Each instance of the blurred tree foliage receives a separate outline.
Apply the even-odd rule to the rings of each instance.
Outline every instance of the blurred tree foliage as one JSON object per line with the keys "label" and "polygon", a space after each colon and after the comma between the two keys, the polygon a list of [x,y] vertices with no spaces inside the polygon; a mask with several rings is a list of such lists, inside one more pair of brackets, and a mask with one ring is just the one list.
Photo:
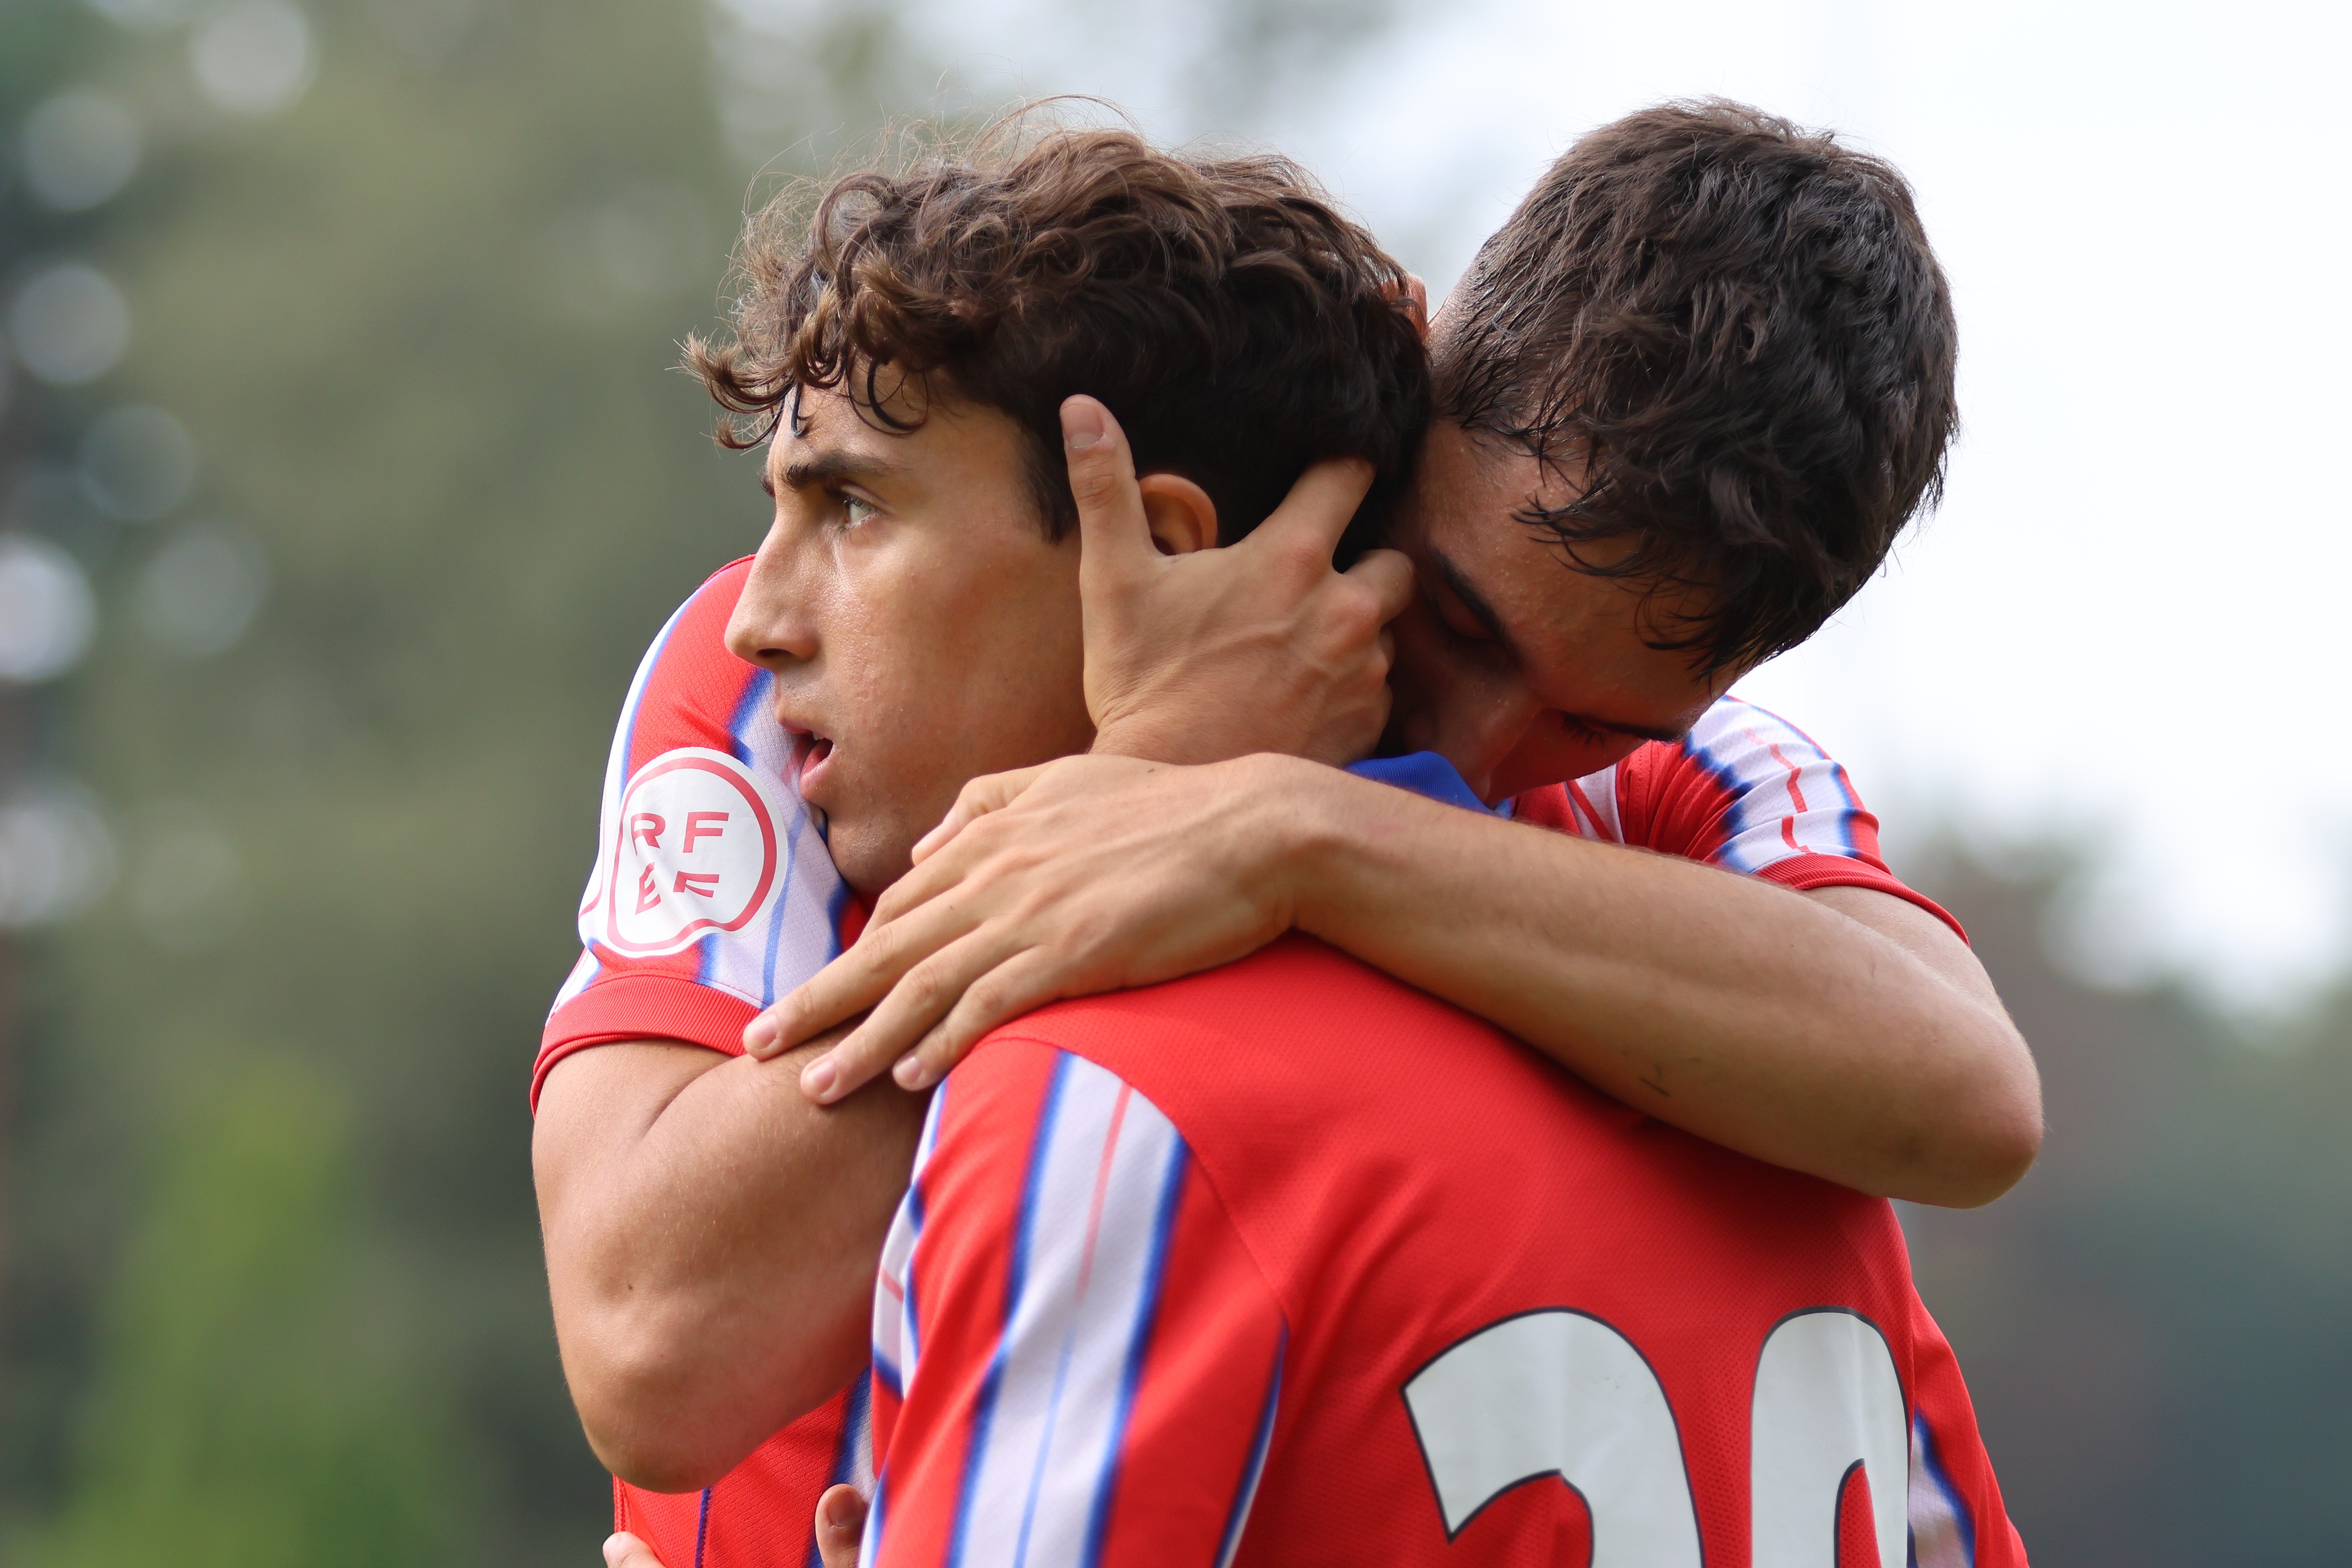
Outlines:
{"label": "blurred tree foliage", "polygon": [[[92,552],[105,603],[100,650],[64,689],[70,763],[112,806],[125,859],[122,894],[34,951],[10,1153],[6,1358],[0,1394],[0,1552],[36,1565],[591,1563],[608,1513],[604,1479],[579,1437],[552,1351],[530,1194],[524,1084],[541,1016],[572,954],[568,914],[589,862],[604,742],[635,657],[694,582],[756,541],[763,512],[750,465],[713,451],[700,393],[669,370],[682,332],[706,321],[749,170],[776,153],[799,171],[940,89],[910,8],[870,0],[345,0],[310,5],[318,77],[283,113],[245,120],[209,106],[192,81],[184,4],[110,0],[144,30],[104,29],[78,0],[0,4],[0,104],[11,124],[58,82],[89,79],[140,107],[151,149],[132,191],[73,241],[102,258],[130,294],[134,343],[125,366],[58,418],[135,398],[173,410],[194,435],[200,475],[188,504]],[[2252,1052],[2184,994],[2087,992],[2046,964],[2036,940],[2048,879],[2003,880],[1958,863],[1945,879],[2049,1071],[2053,1133],[2045,1161],[2016,1195],[1982,1215],[1910,1214],[1923,1286],[1958,1343],[2020,1521],[2044,1564],[2334,1560],[2352,1525],[2341,1324],[2352,1304],[2350,1003],[2296,1051]],[[1185,63],[1204,119],[1243,129],[1264,95],[1314,74],[1390,13],[1386,0],[1216,0]],[[142,633],[138,596],[174,543],[210,525],[258,548],[272,586],[249,635],[218,652]]]}
{"label": "blurred tree foliage", "polygon": [[[428,1546],[486,1563],[593,1563],[610,1503],[569,1410],[551,1346],[530,1194],[524,1085],[541,1016],[572,954],[568,919],[589,858],[603,745],[632,663],[665,615],[703,574],[755,542],[763,514],[751,473],[713,451],[701,394],[670,370],[678,336],[706,321],[743,187],[719,151],[703,16],[688,0],[360,0],[311,9],[319,73],[304,97],[275,118],[237,121],[197,94],[182,29],[121,36],[90,70],[146,116],[155,150],[105,248],[132,305],[133,350],[113,389],[174,411],[195,437],[201,478],[184,512],[123,541],[99,649],[69,687],[71,764],[117,809],[127,892],[41,952],[18,1119],[7,1502],[21,1522],[48,1517],[28,1555],[66,1564],[412,1563]],[[273,587],[250,636],[208,658],[165,652],[125,608],[144,563],[201,518],[259,542]]]}
{"label": "blurred tree foliage", "polygon": [[[69,763],[112,807],[125,861],[122,894],[37,951],[16,1114],[0,1524],[12,1555],[42,1564],[591,1563],[610,1505],[566,1400],[550,1335],[528,1168],[527,1071],[544,1010],[573,952],[569,914],[590,860],[604,747],[631,666],[666,615],[705,574],[754,544],[764,520],[752,466],[712,448],[703,395],[671,370],[683,332],[706,323],[752,168],[811,172],[893,113],[951,103],[900,5],[646,0],[321,0],[304,8],[317,76],[282,112],[235,112],[204,75],[207,28],[228,10],[187,0],[103,0],[119,31],[72,0],[16,0],[0,14],[11,123],[43,92],[86,79],[136,107],[149,135],[147,166],[81,245],[124,283],[133,350],[73,417],[131,398],[176,414],[199,454],[195,491],[171,517],[109,532],[100,647],[65,689]],[[174,543],[226,537],[268,564],[269,597],[249,634],[223,649],[159,635],[145,599]],[[1350,4],[1220,0],[1201,13],[1213,35],[1305,50],[1328,47]]]}
{"label": "blurred tree foliage", "polygon": [[2038,1564],[2155,1567],[2346,1562],[2352,1535],[2352,994],[2337,993],[2298,1026],[2251,1041],[2177,987],[2119,994],[2086,988],[2049,963],[2040,938],[2065,863],[2055,858],[2042,868],[2003,876],[1959,861],[1937,882],[1962,919],[2042,1066],[2049,1132],[2042,1161],[2012,1194],[1983,1212],[1905,1211],[1921,1290],[1958,1351],[2011,1510]]}

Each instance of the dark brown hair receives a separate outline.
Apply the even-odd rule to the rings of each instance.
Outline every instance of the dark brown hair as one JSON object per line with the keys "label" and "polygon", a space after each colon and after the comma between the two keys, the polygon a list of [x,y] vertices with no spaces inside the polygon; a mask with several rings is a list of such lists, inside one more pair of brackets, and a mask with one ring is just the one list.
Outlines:
{"label": "dark brown hair", "polygon": [[[1529,504],[1520,521],[1558,542],[1575,567],[1650,584],[1696,585],[1707,610],[1651,632],[1654,646],[1689,648],[1708,671],[1744,668],[1803,641],[1870,579],[1911,514],[1940,498],[1946,451],[1956,428],[1956,331],[1948,292],[1903,179],[1889,164],[1748,107],[1711,100],[1666,104],[1633,114],[1580,139],[1485,247],[1443,314],[1433,353],[1437,409],[1468,428],[1505,437],[1550,464],[1585,463],[1582,493],[1558,508]],[[1631,552],[1597,563],[1587,545],[1630,538]]]}
{"label": "dark brown hair", "polygon": [[898,376],[943,377],[951,395],[1004,412],[1027,432],[1032,480],[1050,535],[1060,538],[1076,521],[1062,450],[1058,405],[1079,392],[1100,398],[1122,422],[1139,471],[1176,471],[1202,485],[1218,507],[1221,538],[1228,543],[1265,519],[1308,462],[1333,455],[1368,458],[1380,474],[1350,539],[1360,548],[1402,484],[1428,408],[1427,362],[1411,315],[1398,299],[1404,274],[1361,226],[1340,215],[1303,171],[1279,157],[1203,158],[1159,151],[1123,129],[1050,129],[1041,133],[1002,126],[969,148],[928,153],[898,173],[870,169],[837,180],[813,204],[789,191],[750,223],[740,251],[732,342],[688,342],[688,363],[728,411],[720,439],[741,447],[768,438],[799,387],[844,388],[871,423],[905,427],[882,406]]}

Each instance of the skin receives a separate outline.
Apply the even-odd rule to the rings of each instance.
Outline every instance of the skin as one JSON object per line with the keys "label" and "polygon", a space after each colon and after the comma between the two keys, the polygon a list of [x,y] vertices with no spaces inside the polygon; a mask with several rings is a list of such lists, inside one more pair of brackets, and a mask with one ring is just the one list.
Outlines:
{"label": "skin", "polygon": [[[1982,967],[1948,927],[1908,901],[1866,888],[1793,891],[1759,879],[1455,811],[1326,769],[1262,755],[1202,767],[1154,767],[1098,756],[976,783],[878,907],[858,945],[746,1030],[755,1051],[873,1008],[862,1025],[803,1074],[814,1098],[844,1093],[895,1061],[902,1085],[932,1083],[986,1028],[1055,998],[1164,980],[1239,957],[1287,929],[1301,929],[1505,1026],[1626,1103],[1749,1155],[1884,1195],[1962,1207],[1992,1200],[2031,1166],[2042,1132],[2037,1071]],[[1396,622],[1392,749],[1441,751],[1487,800],[1608,766],[1650,739],[1678,737],[1731,682],[1680,651],[1653,647],[1649,628],[1699,606],[1570,567],[1528,530],[1493,526],[1536,500],[1557,505],[1573,477],[1441,420],[1394,531],[1421,585]],[[1168,741],[1190,736],[1192,693],[1257,689],[1247,658],[1210,671],[1136,633],[1158,614],[1147,605],[1087,654],[1091,679],[1140,686],[1153,668],[1181,664],[1189,682],[1159,690],[1152,732],[1104,729],[1096,747],[1169,761]],[[1097,503],[1085,509],[1088,557],[1131,564],[1143,557],[1123,457],[1074,452]],[[1223,552],[1168,562],[1141,595],[1213,605],[1254,589]]]}
{"label": "skin", "polygon": [[[650,1039],[574,1053],[549,1072],[534,1124],[533,1156],[559,1348],[590,1444],[613,1474],[656,1491],[692,1490],[717,1479],[779,1427],[836,1393],[865,1364],[873,1268],[910,1163],[924,1102],[886,1084],[821,1109],[800,1092],[799,1068],[829,1041],[770,1059],[723,1057],[699,1047]],[[765,471],[776,509],[728,630],[730,648],[772,672],[776,720],[794,732],[803,797],[827,814],[829,847],[845,879],[871,897],[907,869],[912,847],[975,774],[1081,752],[1096,736],[1087,706],[1076,537],[1049,542],[1023,479],[1019,430],[1001,414],[945,400],[891,405],[894,416],[926,416],[913,434],[885,434],[840,398],[816,394],[777,433]],[[1385,644],[1353,635],[1397,613],[1410,574],[1393,554],[1343,579],[1327,566],[1337,532],[1299,535],[1296,512],[1270,520],[1230,554],[1288,594],[1281,612],[1226,628],[1215,645],[1265,650],[1292,636],[1331,658],[1303,662],[1287,686],[1318,700],[1300,730],[1339,749],[1368,747],[1388,713]],[[1201,551],[1218,539],[1213,508],[1197,484],[1154,475],[1136,490],[1150,555]],[[1309,636],[1293,623],[1333,605],[1343,635]],[[1222,740],[1250,750],[1264,738],[1229,724]]]}
{"label": "skin", "polygon": [[[1020,769],[1092,740],[1107,751],[1202,735],[1256,751],[1230,694],[1335,689],[1347,723],[1280,715],[1298,733],[1365,735],[1361,676],[1389,658],[1364,615],[1404,598],[1323,564],[1349,510],[1346,475],[1231,550],[1192,550],[1215,531],[1190,497],[1133,472],[1108,413],[1077,398],[1065,415],[1086,560],[1045,541],[972,466],[994,438],[1005,476],[1018,471],[1008,427],[950,416],[906,437],[863,433],[916,472],[825,487],[788,483],[798,444],[837,433],[821,407],[772,455],[779,518],[754,567],[730,646],[778,673],[779,717],[834,743],[807,794],[830,810],[853,885],[887,885],[866,940],[789,1003],[750,1058],[657,1043],[579,1053],[550,1074],[534,1139],[560,1342],[591,1441],[616,1475],[667,1491],[704,1486],[856,1373],[875,1258],[905,1173],[920,1100],[870,1089],[829,1110],[775,1091],[817,1053],[760,1060],[830,1006],[841,1016],[908,980],[865,1026],[918,1039],[945,1015],[1011,1016],[1045,998],[1167,977],[1239,955],[1296,924],[1495,1018],[1622,1098],[1728,1145],[1882,1192],[1910,1184],[1929,1201],[1983,1201],[2030,1162],[2041,1125],[2031,1061],[1964,944],[1908,903],[1864,889],[1801,894],[1685,863],[1484,818],[1303,763],[1263,756],[1192,766],[1099,755]],[[1611,632],[1636,625],[1626,590],[1488,537],[1539,479],[1487,453],[1433,451],[1427,472],[1463,490],[1407,517],[1402,535],[1441,579],[1394,634],[1429,669],[1401,683],[1394,726],[1446,722],[1438,691],[1484,702],[1441,739],[1484,791],[1589,771],[1703,710],[1715,687]],[[1003,730],[930,686],[944,668],[987,682],[1010,709]],[[1538,602],[1548,581],[1569,633],[1523,637],[1501,607]],[[1313,623],[1328,671],[1285,669],[1285,617]],[[1014,768],[973,784],[910,876],[919,827],[982,767]],[[996,595],[1017,597],[1043,618],[983,648]],[[1007,649],[1056,668],[1095,708],[1023,681]],[[1187,627],[1184,658],[1144,633],[1162,624]],[[863,632],[880,616],[898,616],[899,640]],[[1482,602],[1507,635],[1480,639]]]}

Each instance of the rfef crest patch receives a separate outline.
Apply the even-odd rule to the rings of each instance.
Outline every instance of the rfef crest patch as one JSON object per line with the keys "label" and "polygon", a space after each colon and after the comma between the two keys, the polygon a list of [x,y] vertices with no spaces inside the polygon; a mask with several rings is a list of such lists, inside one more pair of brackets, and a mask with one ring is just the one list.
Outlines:
{"label": "rfef crest patch", "polygon": [[771,787],[731,755],[708,749],[685,747],[652,758],[627,781],[606,855],[598,942],[623,956],[647,957],[678,952],[709,933],[742,930],[772,902],[783,878],[780,826],[792,820],[790,808]]}

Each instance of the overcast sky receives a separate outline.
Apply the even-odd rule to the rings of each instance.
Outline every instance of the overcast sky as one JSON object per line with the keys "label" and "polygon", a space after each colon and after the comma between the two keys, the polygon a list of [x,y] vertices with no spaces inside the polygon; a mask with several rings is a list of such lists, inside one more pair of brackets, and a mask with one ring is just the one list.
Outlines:
{"label": "overcast sky", "polygon": [[[1963,434],[1946,503],[1831,629],[1741,685],[1843,757],[1900,846],[1937,821],[1995,848],[2047,835],[2096,844],[2103,868],[2079,902],[2074,946],[2087,965],[2121,976],[2179,962],[2243,1005],[2280,1006],[2352,949],[2352,737],[2333,721],[2352,519],[2334,469],[2345,455],[2347,203],[2339,70],[2352,36],[2340,7],[2238,5],[1651,0],[1612,6],[1476,0],[1426,10],[1251,131],[1301,156],[1442,292],[1549,159],[1591,125],[1657,98],[1720,92],[1841,132],[1907,172],[1955,289],[1962,330]],[[1211,132],[1154,68],[1170,43],[1113,35],[1128,19],[1071,26],[1066,6],[995,0],[937,7],[927,36],[971,79],[1118,97],[1164,137]]]}

